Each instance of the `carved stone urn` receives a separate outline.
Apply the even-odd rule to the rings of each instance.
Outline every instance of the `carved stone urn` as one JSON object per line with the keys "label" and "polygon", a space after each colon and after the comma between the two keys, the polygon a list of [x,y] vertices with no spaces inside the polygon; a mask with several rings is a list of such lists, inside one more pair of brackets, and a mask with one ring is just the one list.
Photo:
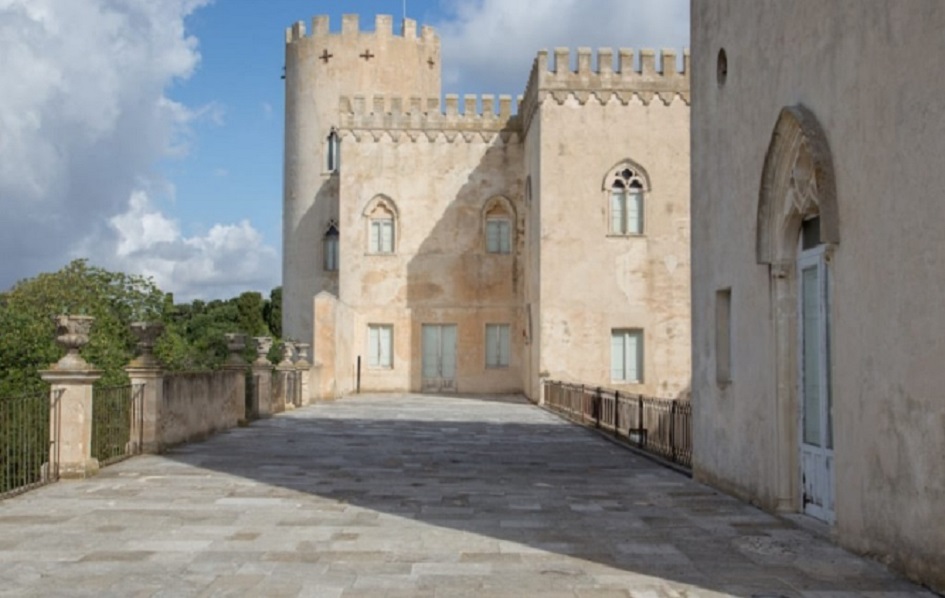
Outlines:
{"label": "carved stone urn", "polygon": [[153,349],[156,342],[164,330],[164,325],[159,322],[149,322],[140,321],[131,323],[130,327],[137,340],[137,346],[141,354],[134,360],[133,365],[140,367],[151,367],[160,365],[158,361],[153,354]]}
{"label": "carved stone urn", "polygon": [[306,369],[310,364],[308,360],[308,352],[311,344],[299,342],[295,344],[297,352],[297,360],[295,364],[298,369]]}
{"label": "carved stone urn", "polygon": [[63,314],[55,317],[57,341],[60,345],[67,349],[67,353],[54,365],[58,369],[93,369],[79,354],[79,349],[87,344],[94,319],[92,316]]}
{"label": "carved stone urn", "polygon": [[292,341],[284,341],[282,348],[282,361],[278,365],[281,367],[289,367],[293,366],[292,359],[295,352],[295,343]]}
{"label": "carved stone urn", "polygon": [[273,338],[266,336],[262,336],[260,337],[254,337],[257,354],[257,358],[254,362],[254,365],[267,366],[272,364],[268,360],[267,356],[272,347]]}
{"label": "carved stone urn", "polygon": [[245,366],[245,362],[241,354],[245,350],[247,335],[240,333],[226,333],[224,336],[226,340],[227,348],[229,353],[227,359],[227,365],[238,366]]}

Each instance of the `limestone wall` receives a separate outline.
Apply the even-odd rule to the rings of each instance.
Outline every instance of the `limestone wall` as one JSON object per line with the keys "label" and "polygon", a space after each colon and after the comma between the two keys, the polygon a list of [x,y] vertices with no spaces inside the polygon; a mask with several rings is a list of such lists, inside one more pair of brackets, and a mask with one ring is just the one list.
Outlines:
{"label": "limestone wall", "polygon": [[338,107],[341,96],[385,94],[439,98],[440,94],[440,41],[431,27],[422,27],[418,33],[416,21],[407,18],[398,33],[393,32],[393,19],[388,15],[379,15],[375,20],[375,31],[363,31],[357,15],[344,15],[340,32],[333,32],[328,17],[314,17],[309,35],[303,22],[297,23],[286,31],[286,61],[285,65],[286,109],[283,206],[283,331],[286,336],[310,343],[312,335],[311,304],[313,296],[322,291],[337,292],[337,273],[324,271],[321,240],[330,219],[337,216],[337,180],[327,168],[326,141],[331,129],[340,125]]}
{"label": "limestone wall", "polygon": [[541,275],[542,271],[541,252],[541,228],[542,206],[541,195],[542,185],[541,126],[529,127],[525,135],[523,151],[524,155],[523,162],[525,178],[524,187],[525,220],[524,233],[525,238],[524,271],[525,280],[523,288],[524,311],[523,316],[525,350],[523,378],[523,389],[527,397],[534,402],[538,403],[542,401],[542,392],[541,379],[544,374],[541,368]]}
{"label": "limestone wall", "polygon": [[[786,351],[776,343],[774,315],[795,307],[774,304],[774,288],[795,275],[791,264],[759,264],[755,251],[761,175],[781,108],[802,104],[817,118],[830,145],[836,185],[840,235],[830,262],[830,353],[833,405],[837,539],[846,546],[881,558],[920,580],[945,589],[945,527],[937,523],[945,503],[945,368],[941,368],[945,322],[940,298],[945,295],[945,245],[943,239],[945,172],[940,163],[945,147],[940,125],[945,117],[945,80],[935,75],[945,57],[945,11],[939,1],[800,0],[789,3],[758,3],[753,0],[725,0],[693,4],[693,329],[695,469],[698,476],[771,509],[800,510],[797,421],[799,406],[778,400],[792,393],[790,385],[778,387],[776,372],[792,363],[791,344]],[[715,369],[715,293],[732,288],[732,382],[719,385]],[[727,65],[722,81],[718,56],[724,48]]]}
{"label": "limestone wall", "polygon": [[[457,392],[503,392],[521,390],[523,272],[522,148],[515,131],[467,137],[434,128],[411,131],[416,135],[373,135],[365,129],[343,130],[345,165],[340,174],[340,300],[351,308],[351,364],[362,354],[361,388],[365,391],[421,389],[421,324],[456,324],[458,328]],[[505,206],[514,225],[512,253],[505,255],[487,253],[485,243],[486,212],[494,205]],[[372,211],[379,201],[395,213],[394,254],[372,254],[369,250],[369,224]],[[508,368],[486,369],[483,337],[488,323],[510,324],[511,358]],[[368,324],[391,324],[394,331],[393,368],[371,369],[367,362]]]}
{"label": "limestone wall", "polygon": [[245,417],[245,373],[241,371],[215,371],[211,372],[170,374],[163,378],[163,402],[159,406],[158,429],[159,445],[160,449],[182,443],[204,439],[213,434],[236,426],[239,420]]}
{"label": "limestone wall", "polygon": [[[689,325],[689,130],[688,77],[675,71],[675,58],[663,58],[674,67],[664,75],[654,71],[649,60],[644,62],[645,73],[591,73],[589,51],[579,51],[578,72],[566,70],[568,52],[557,51],[560,69],[548,72],[544,54],[539,55],[524,105],[529,150],[541,175],[533,178],[532,209],[541,210],[531,237],[540,239],[531,288],[538,288],[540,307],[536,323],[540,349],[539,372],[553,378],[612,387],[657,396],[678,397],[688,393],[690,364]],[[610,182],[605,180],[610,170],[628,159],[644,170],[650,183],[645,198],[643,234],[627,236],[611,234],[609,218]],[[611,330],[626,328],[644,330],[643,383],[619,384],[611,379]],[[651,90],[662,89],[666,95],[658,102]]]}

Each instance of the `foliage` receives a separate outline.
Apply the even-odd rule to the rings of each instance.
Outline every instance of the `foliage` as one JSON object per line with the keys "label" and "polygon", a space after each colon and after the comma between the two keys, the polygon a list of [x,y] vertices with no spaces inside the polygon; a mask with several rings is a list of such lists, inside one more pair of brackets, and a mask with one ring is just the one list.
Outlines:
{"label": "foliage", "polygon": [[[49,457],[49,387],[38,374],[62,357],[64,350],[57,345],[54,317],[61,314],[88,315],[95,317],[88,344],[80,350],[83,358],[103,373],[94,393],[93,451],[103,461],[123,452],[130,423],[128,388],[116,389],[129,383],[125,368],[135,355],[136,341],[129,324],[136,321],[162,322],[165,330],[155,345],[155,354],[169,371],[208,369],[220,366],[229,355],[224,334],[239,331],[249,336],[271,336],[281,330],[281,288],[273,289],[267,301],[258,292],[246,292],[233,299],[174,304],[173,295],[164,293],[149,279],[90,266],[85,260],[75,260],[60,270],[19,282],[7,293],[0,293],[0,495],[42,480],[42,465]],[[253,343],[249,342],[243,357],[249,361],[256,357]],[[277,356],[275,345],[269,358]]]}
{"label": "foliage", "polygon": [[245,334],[248,338],[243,358],[250,363],[256,356],[252,337],[263,336],[279,336],[272,333],[269,319],[275,312],[281,319],[281,289],[274,289],[269,297],[279,296],[278,309],[273,313],[271,299],[267,301],[258,292],[245,292],[235,298],[227,300],[214,300],[207,302],[196,300],[189,304],[175,304],[165,311],[165,332],[155,348],[156,354],[168,370],[188,370],[211,369],[218,367],[225,361],[228,352],[224,335],[233,332]]}
{"label": "foliage", "polygon": [[[155,354],[169,371],[213,369],[220,366],[228,356],[225,333],[241,332],[249,336],[278,336],[281,329],[281,288],[273,289],[266,300],[259,292],[245,292],[231,299],[174,304],[173,295],[163,293],[150,279],[106,270],[89,265],[86,260],[76,260],[57,272],[41,274],[34,278],[22,281],[0,296],[0,398],[47,391],[37,372],[47,368],[64,354],[56,343],[54,316],[65,313],[90,315],[95,318],[89,342],[80,353],[91,364],[104,372],[99,387],[127,384],[128,378],[123,369],[135,355],[136,342],[129,325],[135,321],[160,321],[166,330],[156,343]],[[251,340],[243,356],[250,362],[256,355]]]}
{"label": "foliage", "polygon": [[158,319],[165,297],[152,281],[143,277],[112,272],[89,265],[86,260],[75,260],[57,272],[44,274],[18,283],[0,299],[0,324],[4,339],[0,343],[0,396],[17,395],[42,388],[37,371],[47,368],[64,353],[56,344],[54,316],[65,313],[90,315],[95,318],[89,342],[80,352],[87,361],[103,371],[101,386],[127,383],[127,377],[123,370],[134,354],[135,340],[130,330],[130,322],[138,320]]}
{"label": "foliage", "polygon": [[280,339],[282,335],[282,286],[271,289],[269,300],[265,304],[263,308],[263,316],[273,336]]}

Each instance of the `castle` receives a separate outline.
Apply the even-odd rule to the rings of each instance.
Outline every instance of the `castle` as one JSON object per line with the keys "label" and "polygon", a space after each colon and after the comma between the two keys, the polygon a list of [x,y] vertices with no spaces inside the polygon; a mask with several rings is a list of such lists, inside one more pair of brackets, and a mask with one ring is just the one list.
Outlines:
{"label": "castle", "polygon": [[689,55],[679,72],[676,53],[651,51],[640,51],[638,70],[633,51],[581,48],[538,52],[522,98],[447,95],[441,107],[440,41],[433,29],[405,18],[400,35],[393,33],[391,16],[377,16],[373,33],[361,31],[358,15],[344,15],[340,33],[330,32],[328,17],[314,17],[311,35],[300,21],[286,31],[286,114],[284,190],[284,335],[313,343],[312,398],[330,398],[361,390],[383,391],[520,392],[538,401],[542,377],[567,380],[662,396],[686,395],[690,378]]}

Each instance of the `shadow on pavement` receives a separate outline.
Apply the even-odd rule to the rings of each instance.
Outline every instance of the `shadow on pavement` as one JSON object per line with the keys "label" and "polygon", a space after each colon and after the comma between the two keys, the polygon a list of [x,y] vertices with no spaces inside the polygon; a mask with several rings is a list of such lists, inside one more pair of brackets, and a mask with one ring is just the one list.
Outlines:
{"label": "shadow on pavement", "polygon": [[[509,557],[543,551],[738,596],[800,596],[809,591],[910,590],[913,586],[892,576],[877,564],[859,559],[785,521],[759,511],[623,449],[578,426],[570,425],[517,397],[467,397],[397,399],[374,396],[317,405],[258,422],[200,443],[179,447],[164,456],[179,462],[258,481],[263,484],[233,491],[239,498],[287,496],[286,490],[498,540],[500,550]],[[309,525],[332,525],[323,512],[312,512]]]}

